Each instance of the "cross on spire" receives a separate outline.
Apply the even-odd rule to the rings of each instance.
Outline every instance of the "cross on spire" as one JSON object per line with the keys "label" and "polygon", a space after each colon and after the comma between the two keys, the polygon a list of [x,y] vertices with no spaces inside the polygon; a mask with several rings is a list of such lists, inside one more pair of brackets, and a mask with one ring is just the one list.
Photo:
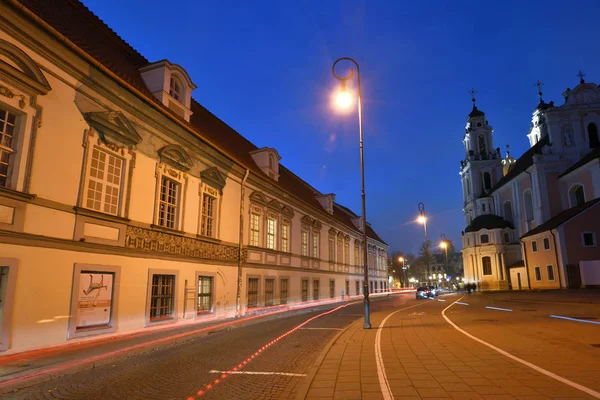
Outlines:
{"label": "cross on spire", "polygon": [[471,95],[472,99],[471,101],[473,102],[473,106],[475,107],[476,103],[475,95],[477,92],[473,87],[468,93]]}
{"label": "cross on spire", "polygon": [[542,97],[542,86],[545,84],[539,80],[537,80],[537,82],[533,85],[536,86],[538,89],[538,94],[541,102],[542,100],[543,102]]}
{"label": "cross on spire", "polygon": [[580,79],[580,84],[584,84],[585,83],[584,76],[585,78],[585,74],[580,70],[576,76],[578,76]]}
{"label": "cross on spire", "polygon": [[505,147],[507,155],[507,157],[510,156],[510,145],[508,144],[506,144]]}

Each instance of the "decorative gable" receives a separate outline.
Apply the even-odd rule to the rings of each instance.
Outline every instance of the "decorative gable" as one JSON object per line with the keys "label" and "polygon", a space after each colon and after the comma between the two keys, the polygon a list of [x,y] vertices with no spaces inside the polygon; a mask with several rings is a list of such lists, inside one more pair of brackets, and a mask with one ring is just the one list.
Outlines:
{"label": "decorative gable", "polygon": [[191,158],[183,148],[178,145],[173,144],[162,147],[158,152],[160,157],[160,161],[166,163],[183,171],[187,171],[193,166],[193,162]]}
{"label": "decorative gable", "polygon": [[272,210],[280,213],[284,206],[278,201],[276,199],[272,199],[267,205],[268,208]]}
{"label": "decorative gable", "polygon": [[250,152],[250,154],[257,165],[264,173],[276,181],[278,181],[279,175],[279,162],[281,158],[276,150],[272,148],[264,147],[263,148]]}
{"label": "decorative gable", "polygon": [[282,214],[288,217],[293,218],[294,216],[294,212],[292,208],[286,205],[286,207],[285,205],[281,211]]}
{"label": "decorative gable", "polygon": [[197,86],[193,83],[185,70],[179,65],[170,63],[168,60],[162,60],[146,66],[139,69],[141,76],[151,92],[159,101],[178,115],[189,122],[191,114],[191,93]]}
{"label": "decorative gable", "polygon": [[363,226],[362,221],[363,221],[362,217],[358,216],[353,218],[352,217],[352,222],[357,229],[361,232],[363,231]]}
{"label": "decorative gable", "polygon": [[[23,90],[31,94],[44,95],[48,93],[51,89],[50,85],[36,63],[24,52],[12,44],[4,40],[0,40],[0,73],[6,81],[18,88]],[[2,95],[9,95],[5,87]]]}
{"label": "decorative gable", "polygon": [[313,221],[314,220],[307,215],[306,215],[302,217],[301,220],[302,223],[309,226],[312,225]]}
{"label": "decorative gable", "polygon": [[333,207],[335,200],[335,194],[331,193],[332,194],[327,194],[319,196],[317,196],[317,199],[323,208],[331,215],[333,215]]}
{"label": "decorative gable", "polygon": [[218,189],[222,193],[223,188],[226,184],[226,179],[224,175],[215,167],[210,167],[200,173],[201,180],[205,182],[212,187]]}
{"label": "decorative gable", "polygon": [[269,200],[263,193],[258,191],[254,191],[250,196],[250,201],[256,203],[263,205],[267,205],[269,201]]}
{"label": "decorative gable", "polygon": [[105,143],[109,139],[131,146],[139,143],[143,140],[135,128],[121,112],[106,111],[104,112],[91,112],[83,114],[89,125],[97,132]]}

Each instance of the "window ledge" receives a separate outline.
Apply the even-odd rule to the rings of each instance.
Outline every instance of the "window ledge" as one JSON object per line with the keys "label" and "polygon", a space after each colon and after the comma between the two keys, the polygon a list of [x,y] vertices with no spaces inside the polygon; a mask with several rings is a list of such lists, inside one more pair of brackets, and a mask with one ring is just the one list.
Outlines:
{"label": "window ledge", "polygon": [[76,214],[103,220],[112,222],[121,223],[126,223],[130,222],[130,219],[109,214],[107,214],[92,210],[75,206],[77,207],[73,207]]}
{"label": "window ledge", "polygon": [[164,233],[180,235],[181,236],[185,236],[185,232],[175,229],[168,228],[161,226],[153,224],[149,225],[153,231],[154,230],[159,231]]}
{"label": "window ledge", "polygon": [[0,187],[0,195],[16,200],[28,201],[36,197],[36,195],[34,194],[30,194],[10,189],[6,188]]}
{"label": "window ledge", "polygon": [[219,239],[213,238],[211,237],[198,234],[196,236],[197,239],[207,242],[216,244],[220,244],[222,241]]}

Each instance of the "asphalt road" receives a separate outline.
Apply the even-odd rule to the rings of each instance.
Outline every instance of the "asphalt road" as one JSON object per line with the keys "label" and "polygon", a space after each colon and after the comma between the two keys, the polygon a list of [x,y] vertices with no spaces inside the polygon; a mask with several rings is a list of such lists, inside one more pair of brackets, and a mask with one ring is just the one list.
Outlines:
{"label": "asphalt road", "polygon": [[[362,317],[363,309],[362,302],[357,302],[313,320],[309,320],[335,307],[320,307],[315,311],[298,313],[293,311],[287,317],[271,318],[248,325],[199,336],[167,348],[160,349],[85,371],[22,389],[3,396],[12,399],[99,399],[187,399],[191,397],[206,399],[273,399],[294,398],[298,385],[315,359],[330,340],[344,328]],[[396,295],[379,300],[375,298],[371,303],[373,312],[392,308],[415,300],[411,297]],[[238,371],[223,378],[222,374],[236,367],[241,367]],[[306,321],[310,322],[295,331],[289,332]],[[277,374],[248,374],[248,372],[271,373]],[[206,384],[211,384],[211,389],[206,389]]]}

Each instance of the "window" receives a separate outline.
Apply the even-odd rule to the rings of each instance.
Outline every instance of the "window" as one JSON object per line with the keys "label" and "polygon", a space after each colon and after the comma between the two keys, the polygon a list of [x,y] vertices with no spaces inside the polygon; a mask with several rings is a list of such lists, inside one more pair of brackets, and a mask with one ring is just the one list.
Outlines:
{"label": "window", "polygon": [[536,240],[535,240],[531,242],[532,252],[534,252],[534,253],[538,251],[537,242]]}
{"label": "window", "polygon": [[275,243],[276,245],[276,237],[277,221],[274,217],[270,216],[267,219],[267,248],[275,250],[276,248]]}
{"label": "window", "polygon": [[170,83],[169,94],[176,100],[180,101],[182,96],[182,86],[179,80],[176,78],[172,76],[170,79]]}
{"label": "window", "polygon": [[282,223],[281,234],[281,251],[285,252],[289,252],[289,239],[290,227],[289,222],[285,221]]}
{"label": "window", "polygon": [[301,255],[304,256],[308,256],[308,231],[304,229],[303,229],[301,233]]}
{"label": "window", "polygon": [[483,271],[483,275],[492,275],[492,273],[491,258],[487,256],[482,258]]}
{"label": "window", "polygon": [[160,226],[176,230],[178,221],[179,198],[180,184],[172,179],[162,176],[159,201],[158,224]]}
{"label": "window", "polygon": [[487,155],[486,143],[484,135],[479,135],[478,138],[478,143],[479,151],[480,155]]}
{"label": "window", "polygon": [[174,289],[175,283],[175,275],[155,274],[152,277],[150,316],[151,321],[155,320],[168,319],[173,318],[174,310],[174,297],[175,293]]}
{"label": "window", "polygon": [[469,178],[466,179],[467,195],[469,196],[471,195],[471,191],[470,182]]}
{"label": "window", "polygon": [[319,280],[314,280],[313,283],[313,300],[318,300],[319,298],[319,288],[320,290]]}
{"label": "window", "polygon": [[555,280],[554,273],[553,265],[547,265],[547,269],[548,279],[549,281],[553,281]]}
{"label": "window", "polygon": [[534,270],[535,270],[535,280],[537,281],[541,281],[541,270],[539,266],[536,266]]}
{"label": "window", "polygon": [[306,279],[302,279],[301,284],[301,301],[303,301],[303,302],[308,300],[308,280]]}
{"label": "window", "polygon": [[572,207],[579,206],[585,203],[585,195],[583,186],[579,185],[573,185],[569,191],[569,195],[570,205]]}
{"label": "window", "polygon": [[583,246],[586,247],[594,247],[597,245],[595,233],[591,232],[584,232],[583,234],[582,232]]}
{"label": "window", "polygon": [[345,283],[345,291],[346,289],[345,295],[348,296],[350,295],[350,283],[351,282],[347,281]]}
{"label": "window", "polygon": [[209,237],[215,237],[215,227],[216,205],[216,198],[212,196],[207,193],[203,193],[202,206],[201,231],[201,235]]}
{"label": "window", "polygon": [[287,278],[282,278],[280,281],[280,304],[286,304],[288,303],[289,289],[289,279]]}
{"label": "window", "polygon": [[590,123],[587,128],[588,132],[589,143],[589,147],[592,148],[599,147],[600,145],[600,137],[599,137],[597,125],[594,123]]}
{"label": "window", "polygon": [[335,260],[335,240],[333,237],[329,237],[329,258],[330,262],[334,262]]}
{"label": "window", "polygon": [[253,308],[258,306],[258,294],[259,294],[258,290],[259,278],[249,278],[248,281],[248,308]]}
{"label": "window", "polygon": [[337,243],[337,258],[336,262],[339,263],[343,263],[343,248],[342,239],[340,238],[338,238]]}
{"label": "window", "polygon": [[335,282],[334,280],[330,280],[329,283],[329,292],[330,298],[335,298]]}
{"label": "window", "polygon": [[260,224],[260,217],[257,213],[252,213],[250,219],[250,245],[253,246],[259,246]]}
{"label": "window", "polygon": [[349,243],[350,242],[346,241],[344,243],[344,261],[347,265],[348,264],[350,263],[349,254]]}
{"label": "window", "polygon": [[360,293],[360,282],[358,281],[356,281],[355,284],[356,295],[359,295]]}
{"label": "window", "polygon": [[14,153],[14,134],[16,119],[16,115],[4,109],[0,109],[0,187],[8,187],[9,169],[12,154]]}
{"label": "window", "polygon": [[486,211],[486,204],[484,204],[486,203],[482,204],[482,212],[485,213]]}
{"label": "window", "polygon": [[533,208],[532,195],[531,190],[526,190],[523,195],[523,197],[525,212],[526,221],[528,222],[533,220]]}
{"label": "window", "polygon": [[490,173],[486,172],[483,174],[484,182],[484,189],[489,190],[490,190],[492,186],[491,181],[491,177]]}
{"label": "window", "polygon": [[275,159],[273,154],[269,154],[269,169],[274,170],[275,164]]}
{"label": "window", "polygon": [[506,233],[505,231],[504,236],[504,241],[505,243],[509,243],[510,241],[510,237],[509,233]]}
{"label": "window", "polygon": [[212,292],[213,278],[206,276],[198,276],[198,292],[197,313],[199,314],[212,312],[212,306],[213,302],[212,300],[213,296]]}
{"label": "window", "polygon": [[504,219],[509,222],[512,223],[513,223],[513,216],[512,209],[512,205],[510,201],[506,201],[503,205],[504,213]]}
{"label": "window", "polygon": [[484,234],[480,236],[480,240],[482,244],[485,243],[489,243],[489,236],[488,234]]}
{"label": "window", "polygon": [[265,282],[265,306],[272,306],[274,303],[274,279],[266,279]]}
{"label": "window", "polygon": [[318,258],[319,256],[319,233],[317,232],[313,232],[313,240],[312,255],[314,258]]}
{"label": "window", "polygon": [[[103,150],[94,145],[91,156],[91,162],[89,167],[85,207],[97,211],[114,215],[118,215],[124,163],[122,159]],[[0,179],[2,173],[0,168]]]}
{"label": "window", "polygon": [[544,250],[550,250],[550,242],[549,237],[548,239],[547,237],[543,239],[543,246]]}

